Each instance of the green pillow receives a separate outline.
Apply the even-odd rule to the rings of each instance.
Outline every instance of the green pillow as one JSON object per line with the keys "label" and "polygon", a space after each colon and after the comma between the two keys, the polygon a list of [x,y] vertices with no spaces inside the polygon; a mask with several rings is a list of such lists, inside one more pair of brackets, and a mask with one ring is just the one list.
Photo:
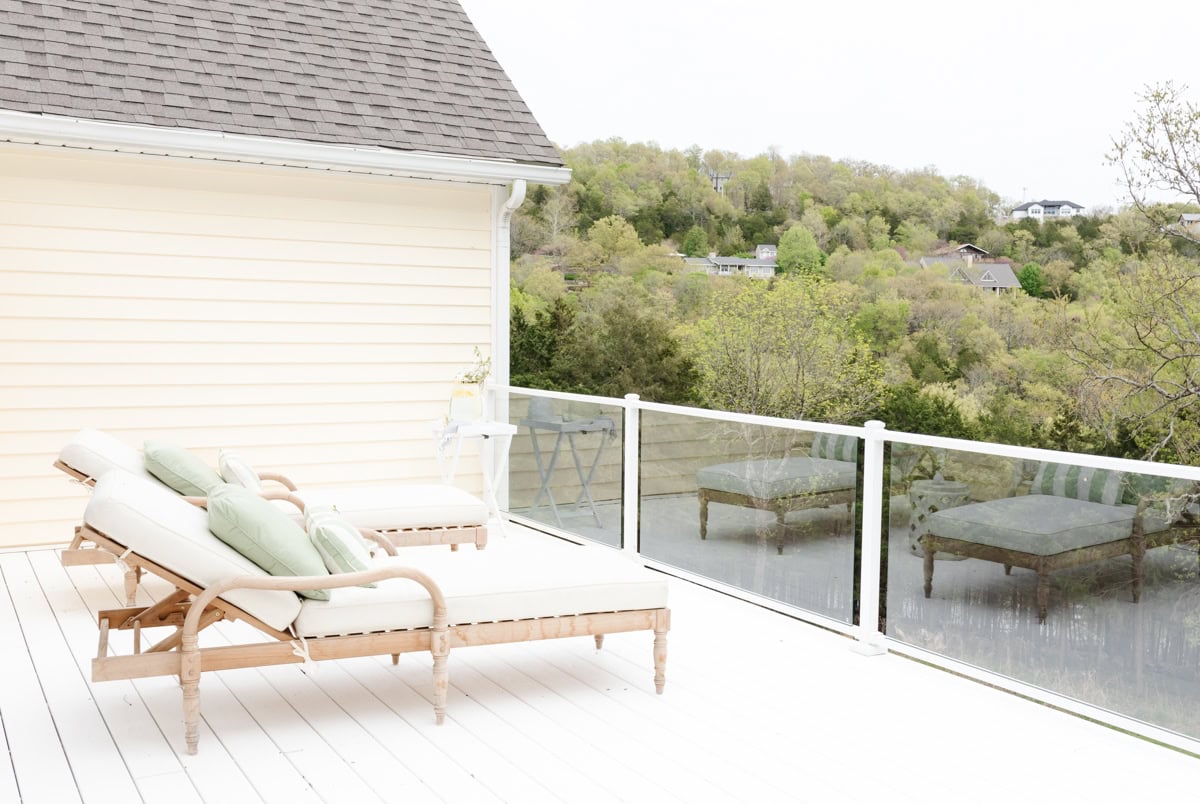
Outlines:
{"label": "green pillow", "polygon": [[[310,508],[306,513],[306,527],[309,538],[320,555],[324,564],[331,574],[358,572],[367,570],[371,568],[370,554],[357,528],[333,511]],[[369,583],[363,585],[373,589],[377,584]]]}
{"label": "green pillow", "polygon": [[[300,526],[270,502],[242,487],[225,484],[211,492],[208,499],[209,529],[221,540],[273,576],[325,576],[329,574],[320,555]],[[299,595],[316,600],[330,600],[329,590],[300,590]]]}
{"label": "green pillow", "polygon": [[172,443],[155,440],[147,440],[144,445],[144,460],[147,471],[175,491],[186,496],[207,497],[209,493],[223,484],[221,477],[201,459]]}

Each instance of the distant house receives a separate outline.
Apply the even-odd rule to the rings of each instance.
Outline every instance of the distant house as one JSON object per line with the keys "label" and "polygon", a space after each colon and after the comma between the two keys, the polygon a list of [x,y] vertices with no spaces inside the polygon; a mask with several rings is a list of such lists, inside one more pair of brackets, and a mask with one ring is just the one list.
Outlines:
{"label": "distant house", "polygon": [[755,258],[759,260],[767,260],[773,262],[777,260],[778,250],[777,246],[769,244],[760,244],[756,246],[755,254]]}
{"label": "distant house", "polygon": [[980,288],[986,289],[996,293],[1020,287],[1020,283],[1010,265],[1006,263],[982,263],[973,265],[964,261],[950,269],[949,278],[953,281],[958,281]]}
{"label": "distant house", "polygon": [[1200,235],[1200,213],[1182,213],[1177,222],[1178,227],[1184,230],[1189,234],[1194,235]]}
{"label": "distant house", "polygon": [[776,270],[775,258],[768,259],[724,257],[714,255],[701,258],[688,258],[684,260],[691,270],[696,272],[703,271],[709,275],[726,276],[742,275],[760,279],[768,279],[774,277]]}
{"label": "distant house", "polygon": [[992,255],[986,250],[969,243],[961,245],[951,245],[936,250],[919,260],[922,267],[927,267],[931,264],[952,264],[960,260],[970,264],[976,261],[990,259]]}
{"label": "distant house", "polygon": [[1042,201],[1027,202],[1014,208],[1012,212],[1012,219],[1017,220],[1025,218],[1033,218],[1040,222],[1048,218],[1069,217],[1085,214],[1086,208],[1073,202],[1062,200],[1040,200]]}

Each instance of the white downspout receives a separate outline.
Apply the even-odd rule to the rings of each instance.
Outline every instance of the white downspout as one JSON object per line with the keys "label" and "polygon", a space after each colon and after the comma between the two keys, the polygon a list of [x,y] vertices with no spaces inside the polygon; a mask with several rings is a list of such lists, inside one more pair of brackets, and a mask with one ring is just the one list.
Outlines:
{"label": "white downspout", "polygon": [[[527,186],[526,179],[515,179],[506,197],[504,188],[495,188],[493,195],[493,208],[495,212],[493,255],[492,367],[492,378],[499,390],[492,395],[491,417],[496,421],[509,422],[509,412],[507,387],[510,383],[510,246],[511,223],[513,215],[525,199]],[[508,484],[506,476],[496,478],[497,499],[504,510],[508,508]]]}

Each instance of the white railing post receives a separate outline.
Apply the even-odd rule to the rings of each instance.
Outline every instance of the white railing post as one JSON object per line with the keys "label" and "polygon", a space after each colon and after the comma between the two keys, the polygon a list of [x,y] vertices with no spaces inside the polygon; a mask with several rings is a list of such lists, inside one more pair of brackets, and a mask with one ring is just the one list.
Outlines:
{"label": "white railing post", "polygon": [[638,405],[640,398],[638,394],[626,394],[624,398],[626,403],[624,411],[623,477],[622,496],[623,531],[622,548],[626,552],[637,556],[640,499],[639,482],[639,444],[640,440],[639,423],[639,409]]}
{"label": "white railing post", "polygon": [[853,650],[864,655],[879,655],[887,652],[884,638],[878,627],[880,600],[879,595],[883,532],[883,483],[884,423],[876,420],[865,422],[864,445],[861,566],[859,589],[859,624],[855,632],[856,642]]}
{"label": "white railing post", "polygon": [[[489,401],[488,415],[493,421],[505,423],[509,423],[509,409],[510,387],[506,385],[494,385],[489,388],[491,393]],[[507,512],[509,508],[509,468],[506,460],[504,471],[497,476],[494,483],[495,498],[502,511]]]}

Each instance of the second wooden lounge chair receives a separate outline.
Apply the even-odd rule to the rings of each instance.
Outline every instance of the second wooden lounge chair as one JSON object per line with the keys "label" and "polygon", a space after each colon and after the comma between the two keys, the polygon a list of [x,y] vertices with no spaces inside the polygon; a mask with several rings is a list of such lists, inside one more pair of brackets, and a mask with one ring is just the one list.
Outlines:
{"label": "second wooden lounge chair", "polygon": [[[261,473],[258,479],[279,484],[281,488],[296,494],[308,505],[331,506],[355,526],[385,533],[395,546],[450,545],[452,550],[462,543],[474,544],[477,549],[486,547],[488,508],[482,500],[456,487],[436,484],[413,484],[301,490],[287,477],[273,473]],[[101,431],[84,428],[63,447],[54,466],[81,483],[90,487],[109,470],[118,469],[158,482],[147,470],[142,452]],[[70,545],[62,554],[63,565],[74,565],[111,562],[111,557],[105,552],[92,549],[81,532],[77,531]],[[136,573],[126,580],[130,603],[137,584]]]}

